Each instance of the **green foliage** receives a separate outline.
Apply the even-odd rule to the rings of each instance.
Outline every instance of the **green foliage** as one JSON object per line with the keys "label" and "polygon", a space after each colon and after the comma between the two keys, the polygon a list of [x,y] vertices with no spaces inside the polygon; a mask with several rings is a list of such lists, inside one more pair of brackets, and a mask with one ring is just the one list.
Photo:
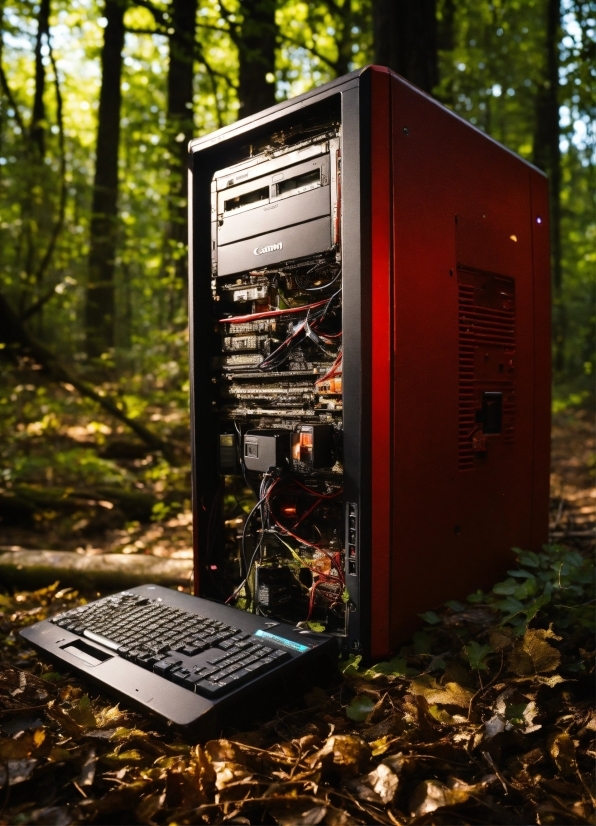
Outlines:
{"label": "green foliage", "polygon": [[363,722],[372,710],[374,706],[374,701],[368,695],[356,695],[351,701],[346,710],[346,715],[352,720],[356,722]]}
{"label": "green foliage", "polygon": [[545,545],[541,554],[517,549],[520,568],[508,571],[509,577],[501,583],[496,584],[486,598],[486,602],[505,616],[501,619],[501,625],[510,625],[523,632],[528,623],[539,616],[552,618],[556,627],[563,629],[575,623],[589,629],[594,628],[594,581],[592,560],[583,556],[577,551],[557,545]]}
{"label": "green foliage", "polygon": [[470,663],[470,667],[475,670],[487,670],[488,667],[485,661],[489,654],[493,653],[494,649],[489,645],[482,645],[474,640],[464,646],[464,650]]}

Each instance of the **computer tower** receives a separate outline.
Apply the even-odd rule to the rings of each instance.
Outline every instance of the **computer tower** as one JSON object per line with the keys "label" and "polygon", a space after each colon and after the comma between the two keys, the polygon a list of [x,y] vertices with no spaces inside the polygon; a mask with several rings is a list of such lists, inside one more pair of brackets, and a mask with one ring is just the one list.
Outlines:
{"label": "computer tower", "polygon": [[279,620],[295,622],[308,634],[322,629],[341,638],[345,650],[374,659],[388,655],[416,629],[418,613],[496,582],[513,562],[512,546],[538,550],[548,537],[550,405],[550,319],[547,181],[542,173],[386,68],[371,66],[190,142],[190,345],[195,592]]}

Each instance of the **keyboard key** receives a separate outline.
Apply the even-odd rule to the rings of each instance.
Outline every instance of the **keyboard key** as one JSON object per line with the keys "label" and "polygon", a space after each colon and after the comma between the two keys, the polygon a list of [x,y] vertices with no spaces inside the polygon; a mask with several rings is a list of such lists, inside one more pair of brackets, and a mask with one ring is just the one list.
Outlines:
{"label": "keyboard key", "polygon": [[189,645],[185,645],[180,649],[180,652],[188,656],[193,656],[199,653],[204,650],[204,646]]}
{"label": "keyboard key", "polygon": [[234,643],[229,640],[225,640],[220,642],[218,647],[223,650],[227,650],[234,647]]}
{"label": "keyboard key", "polygon": [[173,659],[168,659],[156,662],[153,666],[153,671],[158,674],[162,676],[166,676],[169,672],[178,666],[182,664],[182,661]]}
{"label": "keyboard key", "polygon": [[246,682],[254,677],[254,673],[251,672],[243,668],[242,668],[232,673],[234,674],[230,675],[233,677],[236,684]]}
{"label": "keyboard key", "polygon": [[218,696],[226,691],[226,687],[210,680],[203,680],[195,684],[195,692],[209,698]]}
{"label": "keyboard key", "polygon": [[191,676],[190,670],[183,668],[172,670],[169,674],[170,679],[176,683],[183,684],[185,680]]}
{"label": "keyboard key", "polygon": [[217,667],[205,667],[207,668],[202,668],[197,671],[197,676],[200,676],[201,679],[205,679],[209,678],[219,670]]}
{"label": "keyboard key", "polygon": [[240,640],[235,643],[235,647],[237,648],[246,650],[247,649],[251,646],[251,644],[250,640]]}
{"label": "keyboard key", "polygon": [[156,655],[149,653],[145,654],[142,654],[136,658],[136,663],[151,670],[152,670],[154,664],[158,661],[158,657]]}
{"label": "keyboard key", "polygon": [[222,651],[214,650],[209,660],[207,660],[208,664],[214,665],[227,657],[226,653]]}

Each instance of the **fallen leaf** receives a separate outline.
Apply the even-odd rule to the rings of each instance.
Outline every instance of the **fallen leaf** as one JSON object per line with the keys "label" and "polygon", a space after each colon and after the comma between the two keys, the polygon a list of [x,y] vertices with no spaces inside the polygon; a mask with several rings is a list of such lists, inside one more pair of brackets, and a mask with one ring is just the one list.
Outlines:
{"label": "fallen leaf", "polygon": [[385,805],[393,801],[398,788],[399,781],[397,776],[383,761],[372,771],[367,776],[368,783],[372,789],[379,797],[381,801]]}
{"label": "fallen leaf", "polygon": [[342,775],[353,776],[359,775],[370,761],[371,751],[368,745],[360,738],[354,735],[334,735],[329,738],[321,749],[309,758],[311,768],[321,767],[331,772],[336,772]]}
{"label": "fallen leaf", "polygon": [[448,705],[454,705],[467,708],[473,696],[473,693],[454,682],[449,682],[444,685],[440,685],[429,675],[424,675],[414,680],[413,679],[409,689],[412,694],[423,696],[429,704]]}
{"label": "fallen leaf", "polygon": [[560,732],[551,737],[549,744],[549,752],[557,767],[563,776],[568,776],[575,775],[577,771],[577,763],[574,743],[570,736],[565,732]]}
{"label": "fallen leaf", "polygon": [[469,785],[462,781],[455,778],[450,778],[448,785],[433,779],[424,781],[417,786],[410,800],[410,809],[412,816],[417,817],[430,813],[444,806],[454,806],[465,802],[473,795],[483,794],[488,784],[494,780],[495,775],[489,775],[477,784]]}
{"label": "fallen leaf", "polygon": [[527,629],[522,639],[514,647],[509,659],[509,669],[520,676],[539,674],[555,670],[561,662],[561,653],[546,641],[547,638],[562,639],[554,634],[550,629]]}
{"label": "fallen leaf", "polygon": [[115,766],[126,764],[138,765],[143,759],[142,753],[136,749],[130,749],[132,750],[120,751],[121,752],[116,751],[106,754],[101,757],[101,760]]}
{"label": "fallen leaf", "polygon": [[450,799],[450,791],[446,785],[437,780],[426,780],[419,784],[415,789],[410,799],[410,812],[413,817],[417,817],[434,811],[438,808],[449,805]]}
{"label": "fallen leaf", "polygon": [[37,759],[20,759],[18,760],[8,760],[4,765],[0,766],[0,788],[5,787],[8,778],[8,785],[12,786],[28,780],[32,774],[37,764]]}
{"label": "fallen leaf", "polygon": [[93,729],[97,727],[97,722],[94,714],[91,708],[91,703],[88,695],[83,695],[73,708],[67,712],[72,720],[83,729]]}

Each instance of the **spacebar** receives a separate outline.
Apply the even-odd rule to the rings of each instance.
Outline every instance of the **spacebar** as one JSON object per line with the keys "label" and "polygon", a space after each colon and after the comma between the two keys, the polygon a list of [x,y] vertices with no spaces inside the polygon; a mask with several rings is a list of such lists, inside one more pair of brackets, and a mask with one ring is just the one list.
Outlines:
{"label": "spacebar", "polygon": [[104,637],[86,629],[83,633],[83,637],[84,636],[92,640],[113,650],[117,650],[120,646],[120,644]]}

